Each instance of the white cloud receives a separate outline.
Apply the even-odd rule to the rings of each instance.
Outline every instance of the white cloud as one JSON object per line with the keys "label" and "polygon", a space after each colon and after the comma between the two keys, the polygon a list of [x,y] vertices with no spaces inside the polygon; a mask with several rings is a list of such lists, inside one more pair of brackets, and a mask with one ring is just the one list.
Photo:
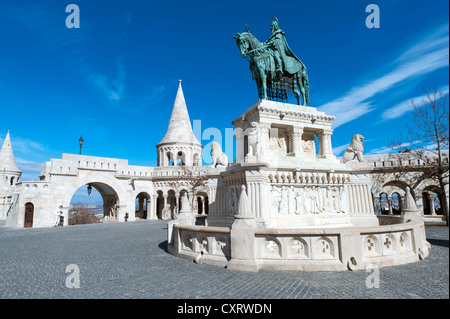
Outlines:
{"label": "white cloud", "polygon": [[[28,153],[39,152],[45,151],[46,147],[41,144],[37,142],[31,140],[18,137],[11,135],[11,140],[13,151],[16,152]],[[3,135],[0,140],[0,148],[2,144],[3,146],[3,140],[4,142],[5,135]]]}
{"label": "white cloud", "polygon": [[443,39],[434,37],[429,37],[406,51],[396,62],[402,63],[397,68],[385,75],[371,81],[359,87],[351,89],[347,94],[319,107],[319,110],[337,116],[332,126],[335,128],[358,118],[374,110],[377,107],[368,99],[373,99],[376,95],[390,89],[392,86],[412,77],[420,76],[449,65],[449,46],[441,47],[445,43],[444,39],[448,42],[448,30]]}
{"label": "white cloud", "polygon": [[333,148],[333,154],[336,156],[338,156],[349,147],[350,143],[347,144],[339,146]]}
{"label": "white cloud", "polygon": [[110,80],[106,75],[100,74],[90,74],[87,80],[94,84],[94,86],[98,88],[109,100],[113,100],[117,101],[122,99],[124,95],[125,83],[125,72],[122,60],[120,57],[116,62],[117,66],[117,75],[116,79]]}
{"label": "white cloud", "polygon": [[[398,104],[395,106],[384,111],[381,116],[383,120],[388,120],[397,118],[408,112],[412,110],[412,108],[405,102]],[[412,100],[414,104],[418,106],[422,105],[424,100],[426,99],[426,95],[422,95],[422,96],[415,97],[409,100],[408,103]],[[449,86],[447,85],[437,90],[441,92],[442,92],[443,95],[447,95],[449,92]]]}
{"label": "white cloud", "polygon": [[441,48],[448,47],[449,25],[448,23],[436,29],[425,37],[424,39],[417,44],[413,46],[402,54],[395,62],[401,62],[410,59],[415,58],[427,52]]}
{"label": "white cloud", "polygon": [[16,158],[15,159],[18,167],[22,172],[21,180],[24,181],[34,180],[38,180],[39,178],[40,173],[41,169],[41,163],[30,161],[20,158]]}

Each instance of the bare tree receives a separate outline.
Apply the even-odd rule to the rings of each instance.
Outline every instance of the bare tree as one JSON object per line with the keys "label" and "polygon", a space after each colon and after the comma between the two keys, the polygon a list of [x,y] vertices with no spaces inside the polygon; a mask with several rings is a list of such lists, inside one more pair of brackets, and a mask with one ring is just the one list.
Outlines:
{"label": "bare tree", "polygon": [[396,168],[397,172],[413,173],[414,178],[419,180],[426,179],[434,180],[438,183],[443,203],[441,204],[447,225],[449,221],[448,201],[444,187],[448,184],[449,176],[448,148],[449,146],[449,112],[447,102],[448,95],[444,95],[445,94],[436,88],[426,90],[422,100],[418,103],[413,100],[406,102],[411,109],[413,116],[413,126],[407,125],[407,136],[405,137],[400,134],[398,140],[391,143],[391,147],[400,152],[391,156],[397,159],[397,163]]}
{"label": "bare tree", "polygon": [[80,203],[73,206],[69,209],[69,216],[68,223],[69,225],[86,224],[99,223],[100,219],[92,212],[91,211],[88,206],[87,206]]}

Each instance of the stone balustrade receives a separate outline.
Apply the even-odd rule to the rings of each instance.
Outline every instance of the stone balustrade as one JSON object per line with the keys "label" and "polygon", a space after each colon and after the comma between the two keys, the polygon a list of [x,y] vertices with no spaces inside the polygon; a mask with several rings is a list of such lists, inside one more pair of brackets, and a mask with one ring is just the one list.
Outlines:
{"label": "stone balustrade", "polygon": [[[283,229],[259,228],[253,229],[254,261],[258,269],[273,270],[335,271],[365,269],[370,266],[384,267],[413,262],[423,259],[428,255],[428,247],[425,240],[425,231],[421,222],[408,222],[372,227],[363,226],[359,227],[305,228],[287,228]],[[175,240],[168,247],[170,253],[189,260],[226,267],[235,254],[230,248],[230,227],[204,227],[188,225],[175,225],[173,235]]]}

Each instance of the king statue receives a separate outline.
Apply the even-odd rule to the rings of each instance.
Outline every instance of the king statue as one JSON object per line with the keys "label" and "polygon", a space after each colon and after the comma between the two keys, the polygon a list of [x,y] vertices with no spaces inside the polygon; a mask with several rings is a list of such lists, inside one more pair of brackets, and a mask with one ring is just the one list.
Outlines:
{"label": "king statue", "polygon": [[306,69],[302,62],[300,60],[292,51],[287,43],[284,32],[279,28],[278,20],[273,20],[271,24],[271,35],[269,39],[264,43],[268,48],[274,56],[276,67],[276,72],[279,77],[283,74],[283,70],[290,74],[295,74],[301,70],[302,68]]}
{"label": "king statue", "polygon": [[305,66],[300,60],[292,51],[286,41],[284,32],[280,29],[278,20],[276,18],[271,23],[271,35],[266,42],[261,42],[249,32],[248,26],[246,32],[238,33],[234,36],[237,45],[243,58],[249,58],[250,68],[253,78],[257,84],[258,94],[260,99],[269,99],[283,101],[287,101],[287,92],[295,94],[298,106],[302,104],[301,98],[303,98],[303,105],[309,105],[309,87],[307,71]]}

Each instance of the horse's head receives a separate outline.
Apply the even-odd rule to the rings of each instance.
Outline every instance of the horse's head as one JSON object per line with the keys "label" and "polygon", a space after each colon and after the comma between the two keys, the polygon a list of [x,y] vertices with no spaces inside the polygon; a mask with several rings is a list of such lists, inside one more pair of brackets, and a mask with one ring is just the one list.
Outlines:
{"label": "horse's head", "polygon": [[242,33],[238,33],[234,36],[233,37],[236,41],[236,43],[240,51],[242,57],[245,58],[247,57],[249,49],[250,49],[250,42],[248,38],[248,33],[246,32]]}

